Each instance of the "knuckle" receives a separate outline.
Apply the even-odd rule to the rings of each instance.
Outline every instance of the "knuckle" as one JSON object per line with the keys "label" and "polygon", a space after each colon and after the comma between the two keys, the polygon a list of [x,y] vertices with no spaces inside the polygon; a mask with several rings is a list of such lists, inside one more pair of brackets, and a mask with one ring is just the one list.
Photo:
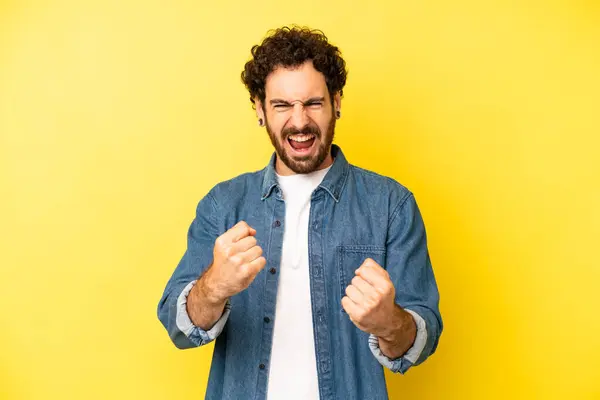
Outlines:
{"label": "knuckle", "polygon": [[372,298],[372,300],[371,298],[373,305],[376,305],[380,303],[381,301],[383,296],[380,293],[377,292],[373,293]]}
{"label": "knuckle", "polygon": [[349,300],[345,295],[342,299],[341,303],[343,307],[347,312],[348,310],[348,308]]}
{"label": "knuckle", "polygon": [[239,265],[242,264],[242,259],[238,254],[234,254],[234,255],[228,257],[229,261],[233,264],[235,265]]}
{"label": "knuckle", "polygon": [[384,295],[388,295],[392,293],[394,289],[393,285],[389,282],[382,286],[382,292]]}
{"label": "knuckle", "polygon": [[344,309],[350,315],[354,315],[355,311],[352,306],[352,303],[350,299],[346,296],[345,298],[344,296],[344,300],[342,304]]}
{"label": "knuckle", "polygon": [[347,286],[345,289],[345,292],[347,296],[350,296],[351,292],[351,286]]}
{"label": "knuckle", "polygon": [[250,232],[250,228],[249,223],[248,225],[245,221],[241,221],[241,225],[240,225],[243,230],[245,233],[249,233]]}
{"label": "knuckle", "polygon": [[252,277],[251,269],[248,264],[244,264],[240,266],[240,268],[239,273],[242,280],[246,281],[247,280]]}
{"label": "knuckle", "polygon": [[224,248],[223,247],[222,251],[224,255],[228,258],[232,258],[233,255],[234,257],[234,251],[232,247],[228,246]]}
{"label": "knuckle", "polygon": [[255,279],[257,275],[261,272],[262,269],[255,265],[254,265],[249,268],[249,271],[250,277],[253,281]]}
{"label": "knuckle", "polygon": [[360,323],[364,322],[366,315],[366,311],[361,309],[362,310],[357,311],[355,315],[354,314],[354,319],[359,323]]}

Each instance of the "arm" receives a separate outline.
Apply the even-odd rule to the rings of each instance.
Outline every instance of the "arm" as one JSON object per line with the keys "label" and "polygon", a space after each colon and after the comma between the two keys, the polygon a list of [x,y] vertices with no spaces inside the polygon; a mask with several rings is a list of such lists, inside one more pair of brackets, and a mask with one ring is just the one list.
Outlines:
{"label": "arm", "polygon": [[387,257],[387,269],[383,268],[371,259],[367,259],[357,270],[355,276],[346,291],[347,296],[342,299],[342,304],[353,322],[363,331],[370,333],[369,345],[373,353],[380,363],[395,372],[403,373],[413,365],[422,363],[435,349],[441,333],[442,325],[438,307],[439,297],[427,250],[424,226],[411,193],[396,208],[392,214],[388,228]]}
{"label": "arm", "polygon": [[[410,357],[408,353],[401,359],[389,358],[393,366],[391,371],[404,373],[411,365],[419,365],[435,352],[443,329],[443,325],[439,307],[439,294],[427,246],[427,238],[423,220],[414,197],[410,192],[397,206],[390,219],[387,244],[386,269],[395,288],[395,302],[414,317],[418,332],[422,332],[415,341],[415,346],[419,344],[421,349],[415,357]],[[385,340],[380,342],[382,352],[386,345]]]}
{"label": "arm", "polygon": [[389,331],[377,337],[379,346],[383,354],[390,359],[394,359],[402,357],[414,344],[417,334],[417,327],[412,315],[397,305],[396,304],[389,319]]}
{"label": "arm", "polygon": [[199,203],[196,210],[196,215],[188,230],[186,251],[180,261],[168,282],[158,305],[158,318],[166,329],[173,343],[179,348],[187,348],[196,347],[210,342],[215,337],[210,337],[207,331],[194,325],[187,312],[188,299],[193,301],[195,296],[190,297],[199,277],[205,272],[212,261],[214,243],[220,233],[216,220],[217,207],[216,202],[209,192]]}
{"label": "arm", "polygon": [[[228,300],[224,299],[216,298],[207,285],[207,279],[203,275],[191,289],[186,302],[186,311],[194,325],[204,330],[208,330],[213,327],[222,315]],[[211,272],[210,269],[206,272]]]}
{"label": "arm", "polygon": [[255,238],[256,231],[242,220],[219,237],[216,222],[216,203],[209,193],[199,204],[196,215],[188,234],[188,247],[183,257],[167,285],[158,307],[158,315],[175,345],[180,348],[201,346],[215,339],[223,329],[230,312],[228,299],[248,287],[260,271],[264,268],[266,261]]}

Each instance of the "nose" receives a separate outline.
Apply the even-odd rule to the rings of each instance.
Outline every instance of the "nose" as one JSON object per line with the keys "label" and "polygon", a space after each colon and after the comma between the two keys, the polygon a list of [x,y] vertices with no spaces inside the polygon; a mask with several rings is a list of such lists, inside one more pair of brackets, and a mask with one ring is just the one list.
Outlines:
{"label": "nose", "polygon": [[293,108],[291,117],[290,118],[290,125],[295,127],[298,129],[302,129],[308,124],[309,120],[305,107],[302,104],[296,103]]}

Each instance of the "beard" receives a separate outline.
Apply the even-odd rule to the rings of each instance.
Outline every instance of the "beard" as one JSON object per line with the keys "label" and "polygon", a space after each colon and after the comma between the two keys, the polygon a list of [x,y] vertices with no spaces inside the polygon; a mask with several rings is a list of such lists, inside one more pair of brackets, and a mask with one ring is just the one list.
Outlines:
{"label": "beard", "polygon": [[[334,137],[335,132],[336,118],[332,117],[327,127],[327,131],[324,136],[319,127],[312,121],[301,129],[292,127],[283,129],[280,135],[275,134],[269,125],[265,115],[266,128],[277,155],[286,166],[295,173],[300,174],[307,174],[316,171],[323,163],[329,154]],[[318,144],[316,151],[313,155],[308,155],[299,157],[290,155],[286,150],[284,144],[292,134],[313,134]]]}

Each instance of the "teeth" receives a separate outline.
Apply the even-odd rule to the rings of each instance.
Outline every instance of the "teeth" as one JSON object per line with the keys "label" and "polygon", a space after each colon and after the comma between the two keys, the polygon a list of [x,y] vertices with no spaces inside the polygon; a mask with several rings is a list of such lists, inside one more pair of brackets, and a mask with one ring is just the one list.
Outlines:
{"label": "teeth", "polygon": [[294,135],[290,136],[290,139],[295,141],[298,142],[304,142],[312,139],[316,136],[312,134],[296,134],[298,135]]}

